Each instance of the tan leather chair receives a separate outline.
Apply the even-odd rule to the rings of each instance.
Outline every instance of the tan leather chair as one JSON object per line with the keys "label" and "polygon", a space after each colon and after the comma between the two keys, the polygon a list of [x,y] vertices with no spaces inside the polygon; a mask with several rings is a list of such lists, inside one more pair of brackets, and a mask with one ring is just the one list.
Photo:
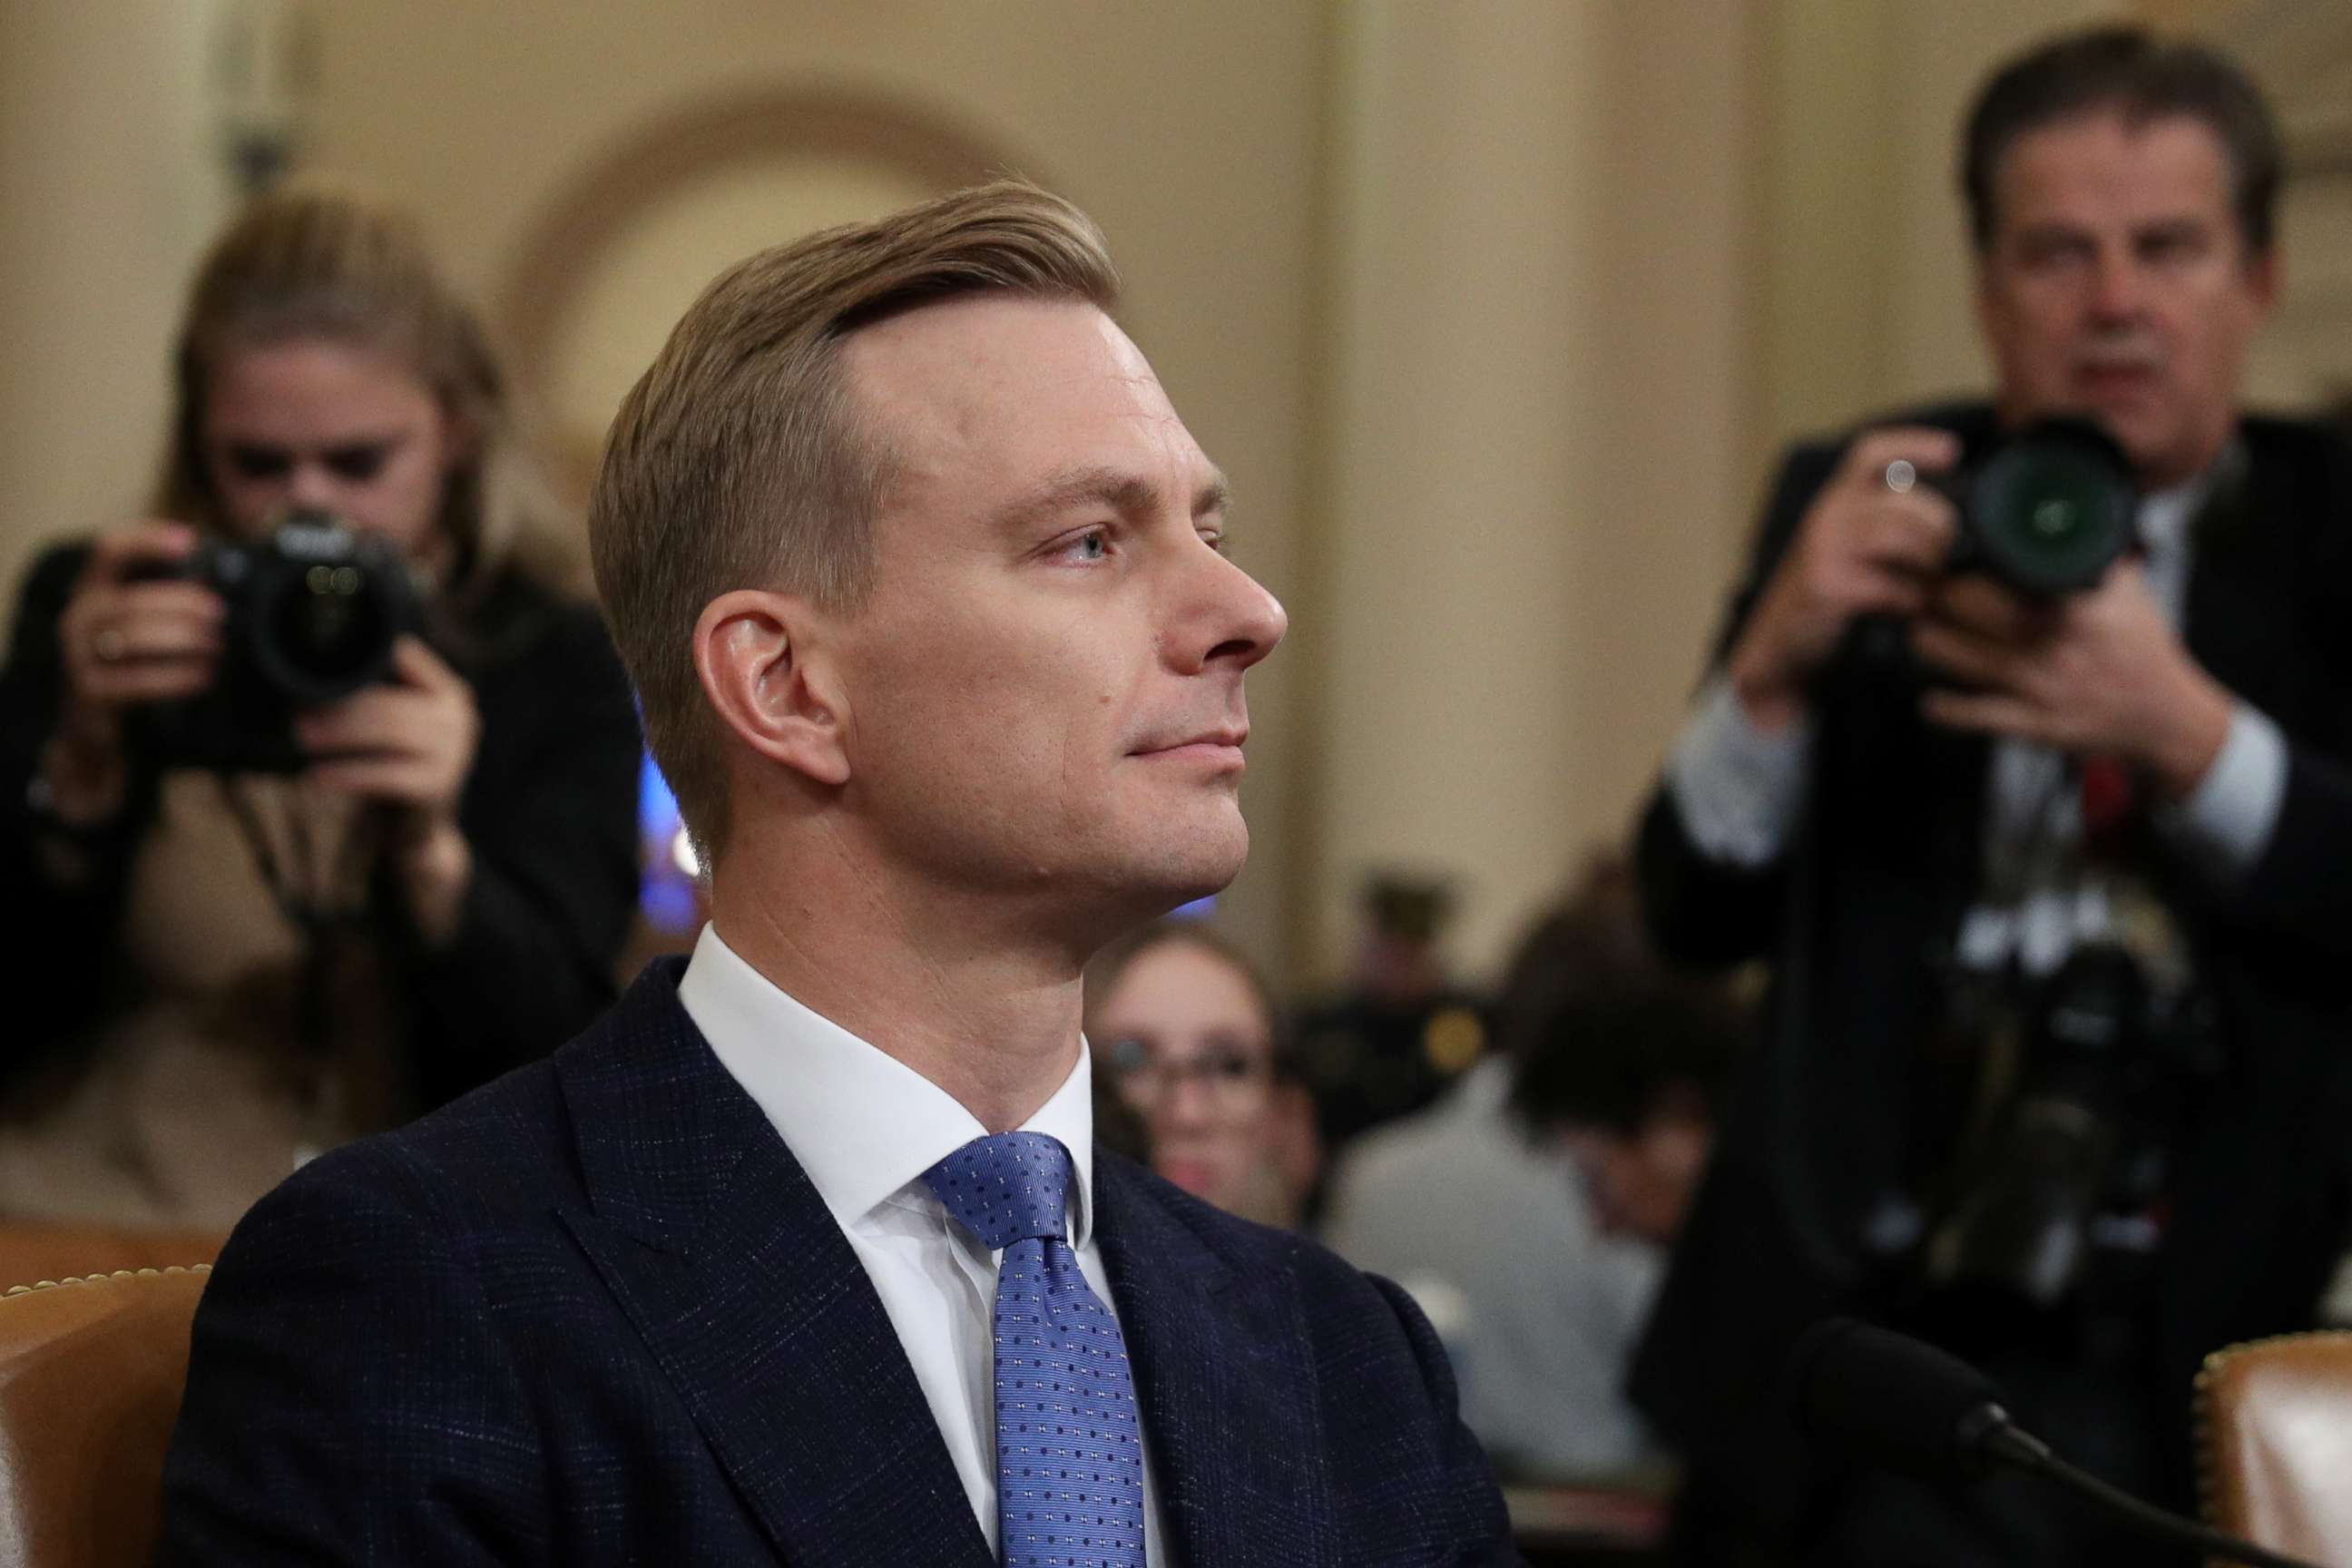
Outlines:
{"label": "tan leather chair", "polygon": [[0,1289],[46,1280],[95,1277],[125,1271],[208,1264],[215,1260],[226,1241],[226,1233],[172,1233],[76,1225],[11,1223],[0,1226]]}
{"label": "tan leather chair", "polygon": [[137,1270],[14,1288],[0,1299],[0,1563],[37,1568],[129,1568],[152,1563],[158,1535],[163,1458],[184,1393],[192,1317],[210,1270],[202,1268]]}
{"label": "tan leather chair", "polygon": [[2352,1563],[2352,1331],[2289,1335],[2231,1347],[2209,1356],[2196,1384],[2197,1424],[2206,1514],[2214,1526],[2279,1552],[2318,1563]]}

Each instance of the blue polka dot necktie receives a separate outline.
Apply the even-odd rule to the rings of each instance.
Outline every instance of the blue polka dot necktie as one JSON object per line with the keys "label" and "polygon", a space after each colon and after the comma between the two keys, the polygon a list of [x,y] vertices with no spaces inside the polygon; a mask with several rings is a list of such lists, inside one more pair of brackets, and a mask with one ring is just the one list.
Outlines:
{"label": "blue polka dot necktie", "polygon": [[1043,1133],[1014,1132],[975,1139],[925,1173],[924,1179],[951,1216],[1002,1258],[993,1312],[997,1490],[1001,1551],[1005,1568],[1142,1568],[1144,1564],[1141,1452],[1129,1366],[1117,1321],[1089,1287],[1065,1237],[1066,1204],[1075,1168],[1062,1142]]}

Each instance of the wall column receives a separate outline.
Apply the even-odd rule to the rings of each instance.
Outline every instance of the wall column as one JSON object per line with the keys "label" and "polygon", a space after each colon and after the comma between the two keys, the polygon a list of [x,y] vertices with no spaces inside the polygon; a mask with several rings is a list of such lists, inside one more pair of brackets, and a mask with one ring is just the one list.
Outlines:
{"label": "wall column", "polygon": [[1454,878],[1463,895],[1454,950],[1469,972],[1492,973],[1534,909],[1559,889],[1583,847],[1620,837],[1679,712],[1728,563],[1727,516],[1741,503],[1750,377],[1745,351],[1751,211],[1745,187],[1758,30],[1745,0],[1671,5],[1507,0],[1444,6],[1378,0],[1346,8],[1335,110],[1341,123],[1328,479],[1305,560],[1316,577],[1300,637],[1318,708],[1310,969],[1328,981],[1344,960],[1354,890],[1374,866],[1423,867]]}
{"label": "wall column", "polygon": [[205,51],[216,11],[210,0],[8,0],[0,6],[0,542],[1,619],[12,615],[20,574],[41,542],[129,517],[141,506],[167,416],[169,338],[193,262],[230,201],[204,116]]}

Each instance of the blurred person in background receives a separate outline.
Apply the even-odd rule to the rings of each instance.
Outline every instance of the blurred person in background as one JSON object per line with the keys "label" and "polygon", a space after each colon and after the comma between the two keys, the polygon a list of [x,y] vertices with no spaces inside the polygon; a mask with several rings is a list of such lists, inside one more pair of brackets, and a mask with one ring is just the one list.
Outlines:
{"label": "blurred person in background", "polygon": [[1646,1458],[1651,1446],[1621,1386],[1659,1276],[1662,1252],[1706,1156],[1713,1110],[1743,1024],[1716,986],[1669,972],[1647,942],[1627,862],[1606,857],[1592,863],[1569,900],[1537,922],[1518,947],[1496,1008],[1501,1047],[1427,1110],[1371,1131],[1339,1156],[1325,1239],[1357,1266],[1395,1279],[1422,1301],[1455,1362],[1465,1416],[1508,1478],[1541,1483],[1622,1479]]}
{"label": "blurred person in background", "polygon": [[[222,1230],[311,1152],[437,1104],[558,1045],[610,998],[610,967],[635,904],[637,730],[626,681],[593,607],[566,593],[557,515],[516,443],[504,379],[473,312],[450,291],[406,221],[339,195],[311,193],[263,198],[217,237],[193,284],[174,358],[176,405],[150,517],[46,553],[23,589],[0,695],[0,899],[14,913],[16,994],[0,1116],[0,1216],[153,1229]],[[405,582],[415,624],[378,644],[379,679],[331,703],[279,705],[274,763],[264,719],[206,701],[229,689],[230,662],[289,624],[205,563],[228,546],[257,563],[289,518],[308,521],[306,550],[340,536],[372,589]],[[322,596],[361,584],[314,563],[307,586]]]}
{"label": "blurred person in background", "polygon": [[1456,984],[1444,959],[1443,938],[1454,907],[1454,890],[1441,879],[1391,869],[1369,875],[1359,892],[1358,924],[1344,989],[1302,1005],[1298,1018],[1299,1061],[1318,1110],[1323,1139],[1335,1149],[1371,1126],[1426,1107],[1487,1052],[1489,1030],[1480,999]]}
{"label": "blurred person in background", "polygon": [[[1996,373],[1992,400],[1907,414],[1789,454],[1703,688],[1641,829],[1642,877],[1661,942],[1692,961],[1770,960],[1774,987],[1764,1046],[1674,1258],[1634,1382],[1637,1397],[1690,1458],[1682,1546],[1690,1561],[2031,1564],[2140,1559],[2021,1478],[1995,1478],[1966,1506],[1902,1480],[1817,1464],[1796,1439],[1774,1390],[1784,1351],[1812,1321],[1840,1311],[1880,1317],[1985,1366],[2027,1427],[2112,1483],[2179,1508],[2190,1501],[2187,1409],[2200,1357],[2231,1342],[2308,1327],[2343,1237],[2352,1184],[2352,1022],[2341,977],[2352,928],[2352,447],[2318,423],[2241,414],[2242,359],[2276,292],[2280,149],[2267,106],[2238,68],[2204,47],[2105,27],[2060,37],[2005,65],[1980,92],[1963,135],[1961,181],[1975,249],[1977,316]],[[1980,494],[1960,508],[1926,479],[1979,472],[2007,438],[2053,415],[2088,419],[2116,450],[2113,509],[2131,543],[2086,585],[2033,594],[1984,568],[1994,510]],[[2088,515],[2073,493],[2029,512],[2034,527]]]}
{"label": "blurred person in background", "polygon": [[1654,961],[1610,971],[1580,972],[1577,961],[1594,951],[1586,910],[1571,909],[1531,940],[1507,1010],[1514,1035],[1507,1045],[1516,1071],[1510,1105],[1540,1142],[1563,1148],[1576,1163],[1595,1223],[1604,1234],[1663,1250],[1677,1235],[1709,1162],[1748,1019],[1727,988],[1678,974]]}
{"label": "blurred person in background", "polygon": [[1151,926],[1108,952],[1090,967],[1087,982],[1087,1036],[1123,1105],[1140,1121],[1146,1162],[1164,1178],[1234,1215],[1283,1227],[1297,1227],[1322,1163],[1313,1104],[1292,1066],[1284,1017],[1256,970],[1226,941],[1194,921],[1171,920]]}

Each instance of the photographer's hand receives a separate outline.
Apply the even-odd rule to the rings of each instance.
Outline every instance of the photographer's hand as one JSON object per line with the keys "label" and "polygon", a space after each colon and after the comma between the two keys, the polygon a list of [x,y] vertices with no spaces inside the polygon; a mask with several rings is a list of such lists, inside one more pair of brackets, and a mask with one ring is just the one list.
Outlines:
{"label": "photographer's hand", "polygon": [[2147,770],[2165,800],[2179,801],[2195,791],[2227,739],[2235,705],[2231,695],[2196,663],[2163,614],[2136,561],[2119,562],[2096,588],[2053,604],[2037,605],[1979,577],[1939,584],[1912,634],[1919,656],[1971,689],[1928,691],[1922,707],[1928,720],[1952,728],[2012,736],[2070,752],[2108,755]]}
{"label": "photographer's hand", "polygon": [[402,637],[393,653],[396,684],[379,685],[297,719],[297,740],[313,759],[308,776],[331,787],[386,802],[396,807],[393,850],[415,923],[429,945],[443,945],[454,936],[473,864],[470,848],[458,824],[458,805],[477,752],[480,723],[471,687],[416,637]]}
{"label": "photographer's hand", "polygon": [[1922,605],[1930,582],[1949,552],[1958,520],[1952,503],[1923,484],[1900,494],[1886,484],[1888,466],[1901,460],[1923,474],[1947,470],[1959,457],[1958,439],[1947,431],[1923,427],[1901,427],[1872,432],[1854,442],[1837,472],[1801,521],[1794,541],[1771,576],[1729,657],[1728,670],[1734,690],[1751,721],[1765,731],[1780,731],[1801,715],[1811,679],[1832,657],[1855,617],[1874,614],[1913,615]]}
{"label": "photographer's hand", "polygon": [[194,697],[210,684],[221,646],[225,605],[216,594],[193,582],[135,579],[138,570],[183,563],[197,548],[198,535],[185,524],[148,520],[108,531],[98,539],[58,619],[58,633],[63,674],[58,723],[43,753],[42,774],[57,816],[79,827],[109,821],[121,809],[128,776],[123,742],[122,710],[132,705]]}

